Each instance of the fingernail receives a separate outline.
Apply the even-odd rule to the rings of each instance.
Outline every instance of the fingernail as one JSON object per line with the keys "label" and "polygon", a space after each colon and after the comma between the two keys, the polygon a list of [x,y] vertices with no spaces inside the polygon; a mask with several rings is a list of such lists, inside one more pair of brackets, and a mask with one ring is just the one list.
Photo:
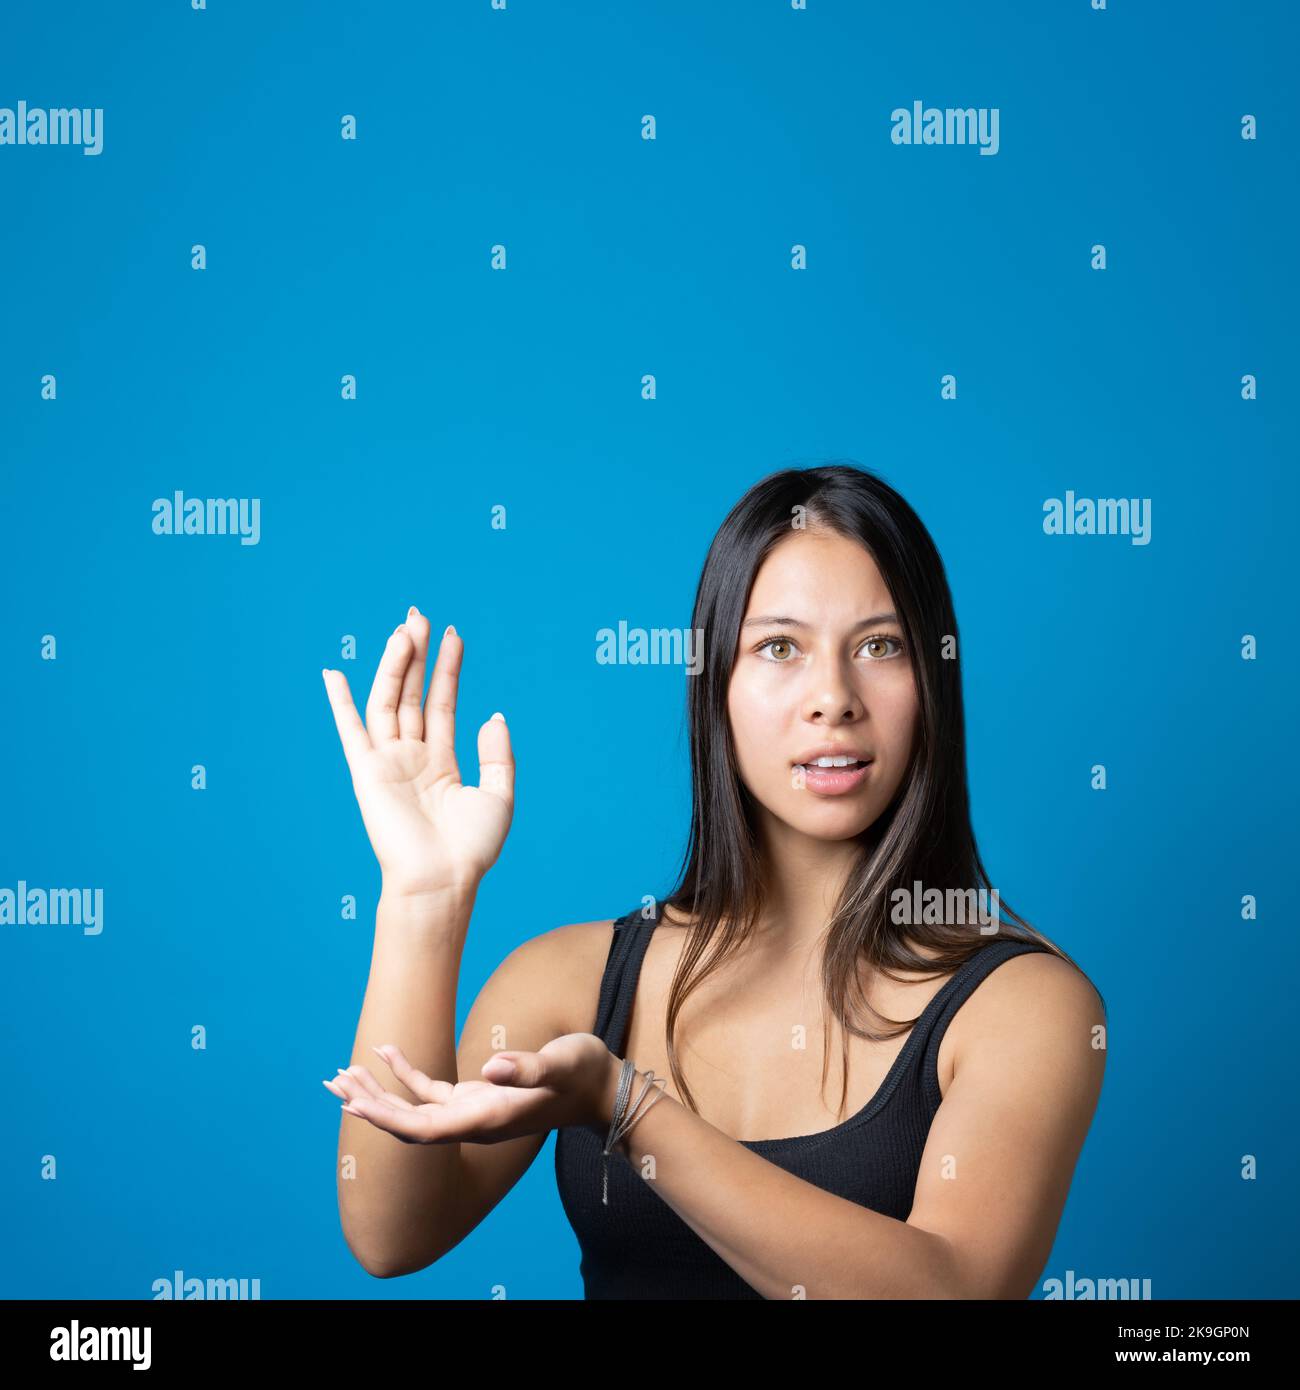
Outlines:
{"label": "fingernail", "polygon": [[419,616],[419,611],[413,604],[408,610],[407,618],[409,618],[413,615]]}
{"label": "fingernail", "polygon": [[505,723],[504,718],[502,713],[498,711],[494,713],[491,717],[492,720],[497,720]]}
{"label": "fingernail", "polygon": [[456,630],[453,625],[449,624],[445,630],[443,636],[452,635],[456,635]]}

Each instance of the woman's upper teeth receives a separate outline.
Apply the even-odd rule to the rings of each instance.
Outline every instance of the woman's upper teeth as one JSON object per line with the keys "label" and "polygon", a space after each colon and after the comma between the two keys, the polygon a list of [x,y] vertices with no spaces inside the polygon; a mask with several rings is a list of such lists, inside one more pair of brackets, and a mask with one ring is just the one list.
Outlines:
{"label": "woman's upper teeth", "polygon": [[837,756],[835,757],[820,757],[807,764],[808,766],[831,767],[842,767],[856,763],[858,759],[847,756]]}

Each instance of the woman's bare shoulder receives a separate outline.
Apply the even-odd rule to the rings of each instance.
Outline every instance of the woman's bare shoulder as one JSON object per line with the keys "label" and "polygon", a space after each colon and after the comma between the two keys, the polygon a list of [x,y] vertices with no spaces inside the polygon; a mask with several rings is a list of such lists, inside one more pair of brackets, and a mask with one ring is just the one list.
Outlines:
{"label": "woman's bare shoulder", "polygon": [[565,924],[552,928],[524,941],[513,953],[521,987],[543,991],[549,996],[557,1036],[573,1032],[589,1032],[594,1028],[601,980],[609,954],[616,919],[610,918]]}
{"label": "woman's bare shoulder", "polygon": [[[557,926],[526,941],[516,951],[516,963],[528,986],[549,991],[558,1035],[570,1032],[588,1032],[594,1030],[602,977],[610,955],[615,925],[621,918],[604,918]],[[685,925],[686,919],[665,906],[661,923],[675,927]]]}
{"label": "woman's bare shoulder", "polygon": [[[1024,951],[1010,958],[990,974],[989,981],[1000,979],[1000,987],[1005,999],[1023,1004],[1038,996],[1046,995],[1048,1007],[1054,1009],[1064,1007],[1076,1012],[1089,1013],[1102,1010],[1101,997],[1089,978],[1080,968],[1050,950]],[[989,997],[998,991],[999,986],[995,986]]]}
{"label": "woman's bare shoulder", "polygon": [[1099,1026],[1104,1037],[1106,1020],[1103,1002],[1096,988],[1080,968],[1049,951],[1027,951],[1001,962],[979,985],[953,1020],[959,1050],[1010,1029],[1035,1029],[1044,1039],[1060,1033],[1089,1038]]}

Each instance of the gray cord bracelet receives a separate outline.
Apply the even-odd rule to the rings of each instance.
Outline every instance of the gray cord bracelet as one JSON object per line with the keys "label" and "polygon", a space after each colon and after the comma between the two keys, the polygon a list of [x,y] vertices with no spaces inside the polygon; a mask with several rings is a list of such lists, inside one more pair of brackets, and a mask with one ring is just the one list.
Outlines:
{"label": "gray cord bracelet", "polygon": [[[660,1081],[666,1086],[666,1078],[656,1078],[654,1072],[648,1070],[645,1075],[645,1083],[629,1113],[624,1116],[636,1069],[631,1059],[623,1059],[609,1133],[602,1152],[602,1203],[608,1206],[608,1160],[614,1146],[665,1092],[655,1083]],[[644,1110],[640,1109],[642,1100],[653,1085],[656,1093]]]}

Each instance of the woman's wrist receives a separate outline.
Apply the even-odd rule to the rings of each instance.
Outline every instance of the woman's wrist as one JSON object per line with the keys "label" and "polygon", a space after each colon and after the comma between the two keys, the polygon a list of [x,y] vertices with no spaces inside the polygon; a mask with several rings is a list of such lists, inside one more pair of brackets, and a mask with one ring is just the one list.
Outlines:
{"label": "woman's wrist", "polygon": [[609,1051],[603,1061],[603,1071],[597,1088],[595,1113],[591,1121],[595,1126],[600,1127],[607,1133],[612,1121],[623,1064],[623,1060]]}
{"label": "woman's wrist", "polygon": [[[592,1128],[599,1131],[602,1139],[606,1138],[613,1122],[625,1060],[610,1052],[604,1064],[604,1070],[597,1089],[594,1115],[590,1122]],[[635,1110],[638,1116],[650,1108],[655,1098],[653,1091],[648,1094],[646,1085],[648,1073],[634,1066],[631,1075],[620,1118],[624,1120]],[[614,1145],[616,1150],[623,1151],[624,1139],[621,1135]],[[660,1078],[656,1076],[653,1084],[655,1090],[663,1091]],[[638,1106],[638,1100],[644,1097],[644,1102]]]}
{"label": "woman's wrist", "polygon": [[460,928],[467,925],[477,892],[477,881],[464,881],[438,886],[406,887],[385,879],[382,883],[378,907],[378,917],[413,928]]}
{"label": "woman's wrist", "polygon": [[588,1127],[604,1143],[611,1129],[624,1060],[607,1050],[606,1056],[602,1059],[601,1070],[592,1093],[593,1099],[589,1108]]}

